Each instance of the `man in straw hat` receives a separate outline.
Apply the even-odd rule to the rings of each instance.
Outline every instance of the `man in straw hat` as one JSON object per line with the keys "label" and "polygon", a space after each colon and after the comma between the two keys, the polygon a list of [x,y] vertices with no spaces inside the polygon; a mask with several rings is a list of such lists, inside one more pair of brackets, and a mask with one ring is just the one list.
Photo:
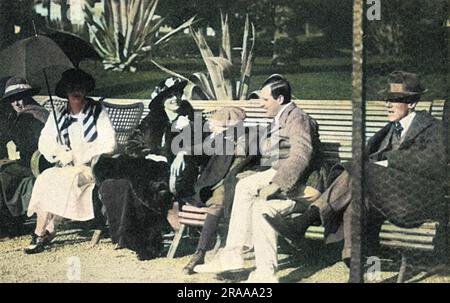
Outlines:
{"label": "man in straw hat", "polygon": [[0,199],[0,205],[3,210],[7,209],[9,213],[4,213],[0,219],[1,222],[5,222],[9,218],[12,224],[10,231],[14,234],[20,230],[21,217],[26,212],[31,194],[34,179],[31,170],[30,163],[33,153],[37,150],[40,133],[48,117],[48,112],[33,99],[33,96],[39,92],[39,88],[33,87],[24,79],[16,77],[10,77],[6,82],[3,97],[3,101],[12,111],[6,128],[1,130],[2,134],[0,143],[6,150],[6,145],[9,140],[13,141],[17,150],[20,154],[20,159],[14,162],[6,161],[1,165],[0,174],[0,186],[1,190]]}
{"label": "man in straw hat", "polygon": [[[426,92],[416,74],[399,71],[390,73],[387,87],[378,93],[386,100],[387,117],[390,122],[375,134],[367,144],[366,155],[369,160],[366,166],[365,185],[365,213],[363,233],[367,244],[365,254],[376,253],[379,242],[379,231],[385,219],[400,227],[409,228],[420,226],[426,219],[438,219],[442,213],[441,202],[445,192],[445,152],[442,124],[427,112],[414,110],[422,94]],[[337,164],[332,170],[328,182],[329,186],[303,215],[292,220],[277,220],[266,218],[279,232],[296,243],[300,241],[310,225],[321,223],[325,228],[327,242],[344,240],[343,259],[349,265],[352,246],[351,243],[353,207],[352,198],[352,170],[350,165]]]}
{"label": "man in straw hat", "polygon": [[30,245],[24,250],[28,255],[42,252],[55,235],[55,228],[60,217],[78,221],[86,221],[94,218],[92,194],[95,185],[91,166],[94,159],[105,153],[112,153],[116,147],[115,132],[105,109],[97,102],[87,96],[95,87],[95,80],[87,73],[79,69],[69,69],[63,73],[55,89],[57,95],[68,100],[67,107],[57,114],[57,122],[53,119],[48,119],[41,133],[39,140],[39,150],[49,162],[58,164],[58,166],[47,169],[36,180],[28,210],[28,215],[37,214],[36,227]]}
{"label": "man in straw hat", "polygon": [[229,107],[224,107],[214,112],[208,121],[209,129],[211,135],[206,138],[203,144],[207,150],[212,149],[213,153],[202,170],[195,186],[195,195],[191,197],[190,204],[200,207],[207,207],[208,210],[196,251],[189,262],[183,269],[184,274],[194,274],[193,268],[199,264],[203,264],[206,251],[211,248],[211,244],[213,244],[218,227],[219,221],[224,214],[228,218],[237,180],[237,174],[249,168],[256,161],[256,155],[250,155],[249,152],[250,139],[243,126],[243,122],[246,116],[245,111],[238,107]]}
{"label": "man in straw hat", "polygon": [[[262,154],[269,162],[265,170],[256,173],[238,181],[235,192],[226,246],[211,262],[194,267],[194,271],[201,273],[208,272],[218,273],[226,271],[243,269],[244,265],[243,253],[246,247],[253,247],[255,252],[256,270],[249,275],[248,282],[278,282],[276,275],[277,265],[277,233],[264,219],[263,214],[274,216],[292,211],[300,199],[309,198],[309,194],[305,194],[309,177],[320,168],[320,145],[317,123],[291,101],[291,90],[289,82],[283,77],[279,75],[274,75],[265,81],[259,94],[261,105],[269,116],[275,119],[265,141]],[[281,148],[289,150],[283,156],[279,153]],[[272,157],[278,153],[280,157]]]}

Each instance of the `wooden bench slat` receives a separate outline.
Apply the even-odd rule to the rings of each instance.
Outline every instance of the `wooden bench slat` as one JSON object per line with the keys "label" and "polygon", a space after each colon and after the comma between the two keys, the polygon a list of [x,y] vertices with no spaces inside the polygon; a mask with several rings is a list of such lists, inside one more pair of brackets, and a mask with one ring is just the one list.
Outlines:
{"label": "wooden bench slat", "polygon": [[204,221],[195,220],[183,218],[180,218],[179,222],[182,224],[189,225],[199,226],[203,226],[204,225]]}
{"label": "wooden bench slat", "polygon": [[206,207],[197,207],[189,205],[183,205],[182,207],[182,211],[186,212],[203,213],[207,213],[208,211]]}
{"label": "wooden bench slat", "polygon": [[387,233],[381,232],[380,235],[380,239],[387,241],[388,240],[394,240],[407,243],[430,244],[434,243],[433,242],[433,236],[421,236],[411,235],[403,233]]}
{"label": "wooden bench slat", "polygon": [[[425,222],[419,227],[422,229],[426,229],[435,230],[438,226],[439,224],[436,222]],[[382,226],[382,228],[393,228],[399,230],[409,230],[411,229],[403,228],[399,227],[395,225],[388,221],[386,221]]]}
{"label": "wooden bench slat", "polygon": [[203,220],[203,222],[206,218],[206,214],[205,213],[201,214],[200,213],[184,212],[179,212],[178,215],[181,218],[192,219],[199,220]]}
{"label": "wooden bench slat", "polygon": [[412,249],[424,251],[431,251],[435,250],[433,245],[415,244],[406,243],[398,241],[382,241],[384,240],[380,241],[381,245],[397,249],[401,248],[402,249]]}

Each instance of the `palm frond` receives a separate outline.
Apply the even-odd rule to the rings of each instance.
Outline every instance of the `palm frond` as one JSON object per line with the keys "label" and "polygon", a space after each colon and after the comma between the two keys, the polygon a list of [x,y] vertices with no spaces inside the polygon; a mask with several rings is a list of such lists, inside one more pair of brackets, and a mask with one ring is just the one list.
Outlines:
{"label": "palm frond", "polygon": [[156,61],[152,60],[151,61],[152,63],[160,69],[165,72],[173,76],[191,82],[193,81],[190,80],[186,77],[171,70],[157,63]]}
{"label": "palm frond", "polygon": [[100,19],[100,21],[94,20],[92,13],[85,9],[86,20],[91,43],[98,52],[102,59],[105,69],[123,70],[129,68],[144,57],[150,54],[154,47],[169,39],[174,35],[180,32],[194,23],[193,17],[173,31],[164,36],[155,43],[156,35],[163,24],[164,18],[156,17],[155,13],[159,0],[105,0],[105,13]]}

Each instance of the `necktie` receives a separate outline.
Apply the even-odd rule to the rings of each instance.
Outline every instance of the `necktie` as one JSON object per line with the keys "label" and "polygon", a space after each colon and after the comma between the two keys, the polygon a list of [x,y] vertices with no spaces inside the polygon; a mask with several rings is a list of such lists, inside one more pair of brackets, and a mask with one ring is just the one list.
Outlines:
{"label": "necktie", "polygon": [[400,138],[403,130],[403,128],[400,122],[399,123],[398,121],[394,123],[394,134],[398,137],[396,138]]}

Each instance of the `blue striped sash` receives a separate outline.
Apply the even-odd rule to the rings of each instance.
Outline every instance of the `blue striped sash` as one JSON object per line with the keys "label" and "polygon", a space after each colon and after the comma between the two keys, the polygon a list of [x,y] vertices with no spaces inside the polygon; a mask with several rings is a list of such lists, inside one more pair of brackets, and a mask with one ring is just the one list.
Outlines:
{"label": "blue striped sash", "polygon": [[[83,110],[84,116],[83,121],[83,135],[87,142],[92,142],[97,138],[98,134],[97,132],[96,123],[102,109],[101,104],[92,100],[93,99],[88,99],[87,103]],[[57,137],[57,142],[63,145],[67,145],[70,149],[70,141],[68,129],[72,123],[77,122],[77,118],[72,117],[69,111],[66,107],[61,113],[57,121],[58,126],[60,131],[63,142],[60,141],[59,137]]]}

